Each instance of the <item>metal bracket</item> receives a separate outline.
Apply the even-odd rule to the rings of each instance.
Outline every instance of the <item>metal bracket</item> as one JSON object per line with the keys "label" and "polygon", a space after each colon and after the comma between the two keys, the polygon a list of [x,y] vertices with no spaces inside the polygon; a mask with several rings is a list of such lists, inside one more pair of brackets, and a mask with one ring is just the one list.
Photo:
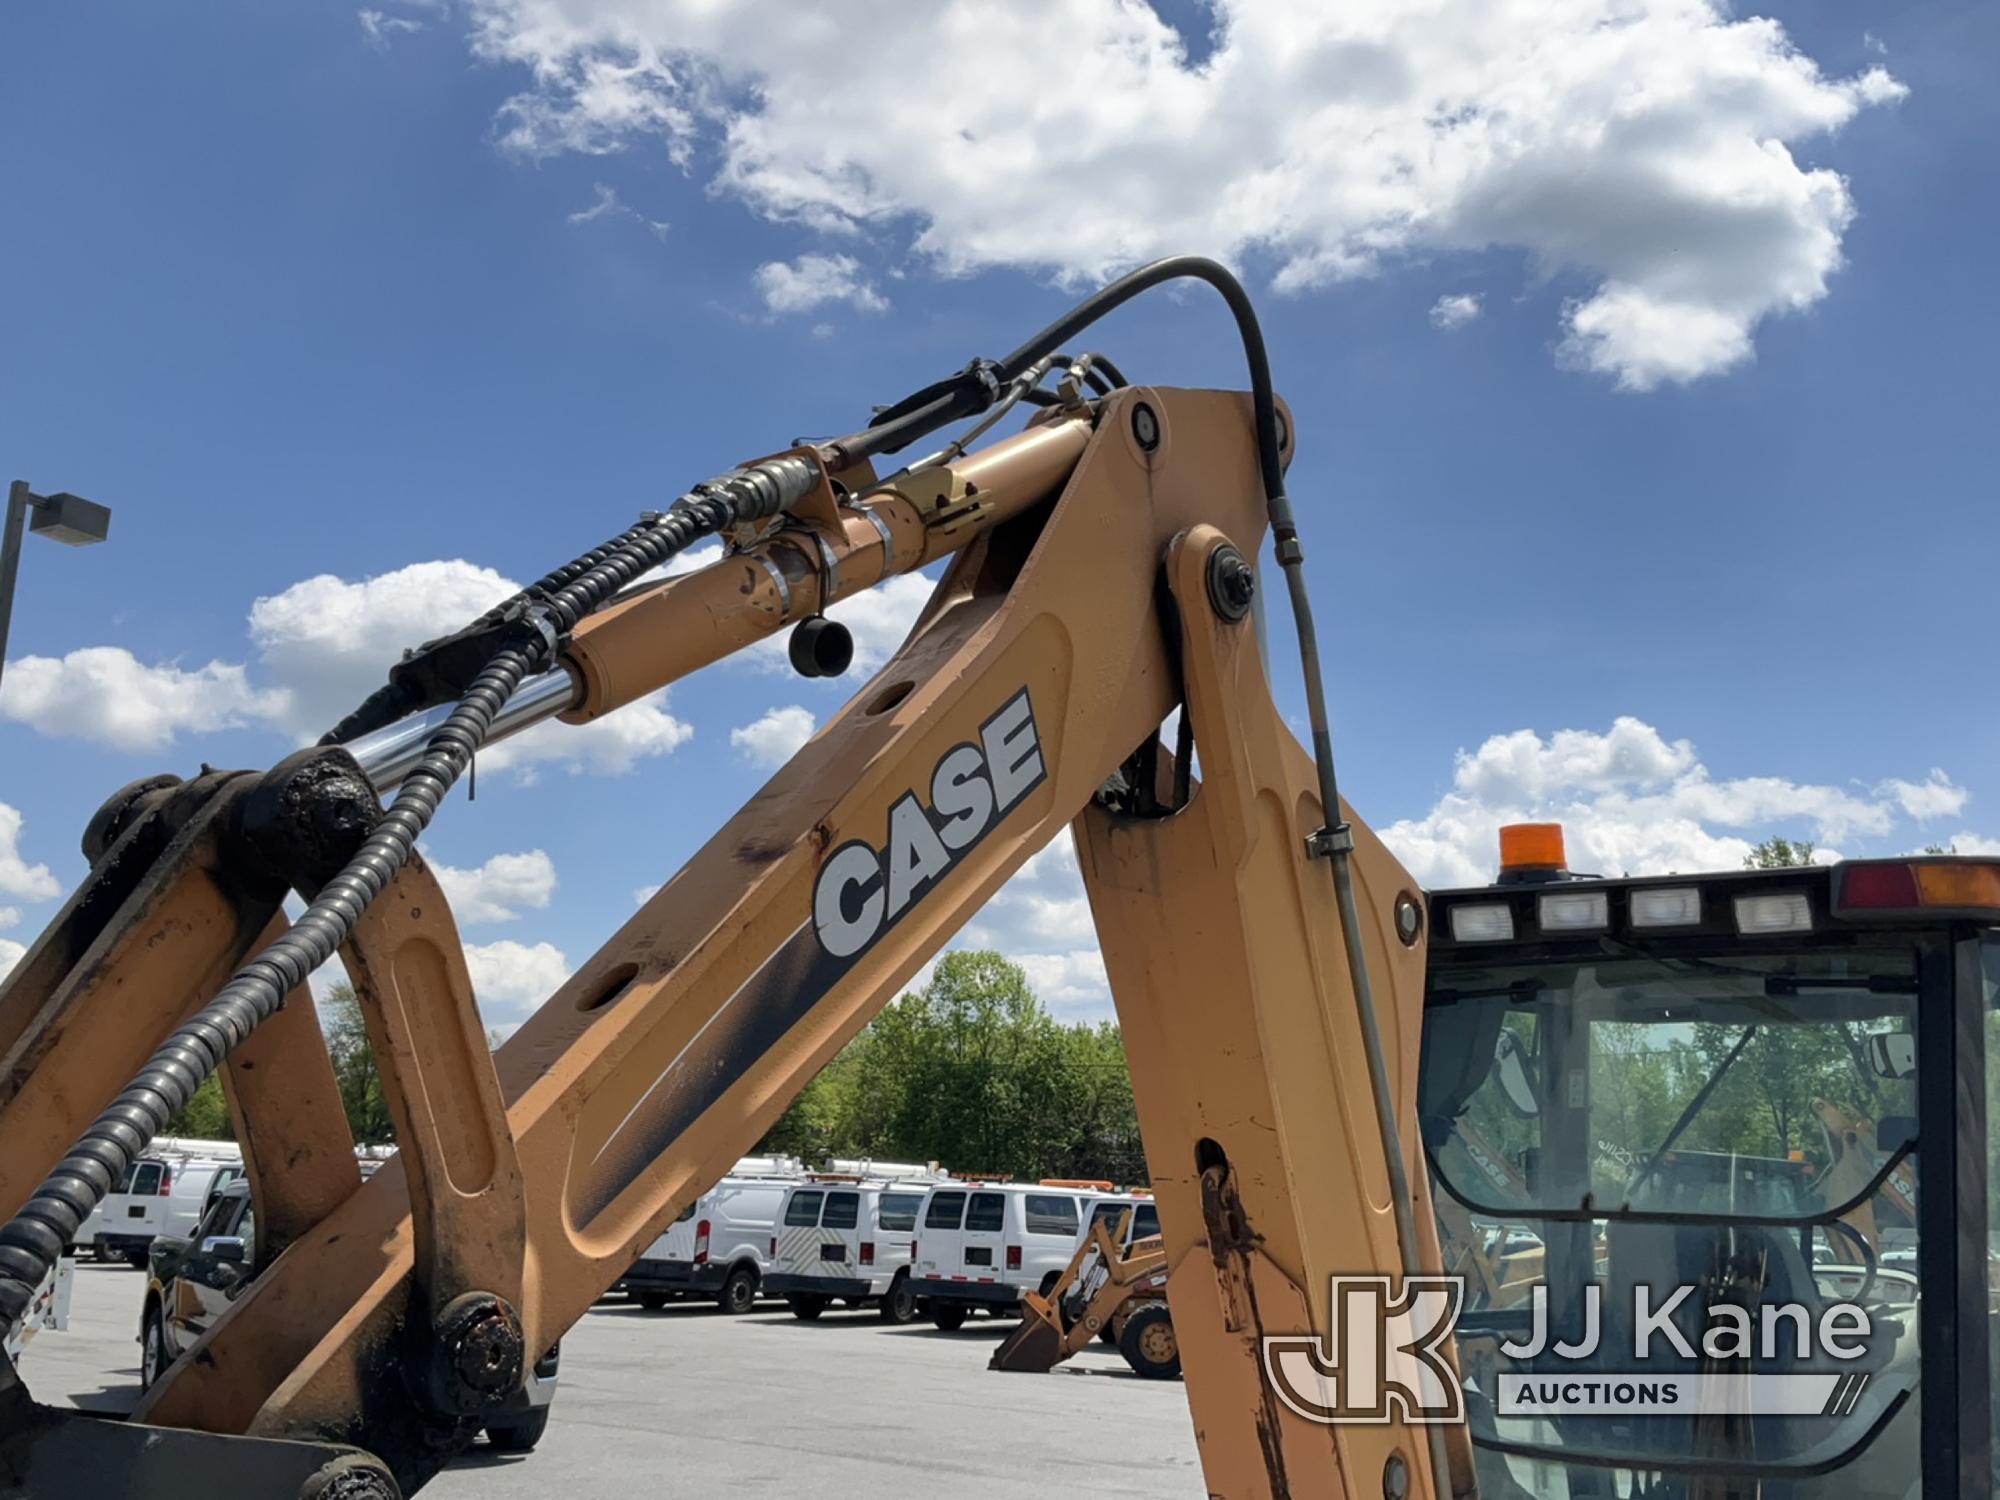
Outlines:
{"label": "metal bracket", "polygon": [[448,1414],[476,1415],[501,1403],[520,1386],[527,1370],[519,1312],[525,1271],[526,1216],[522,1176],[514,1139],[459,939],[443,890],[420,856],[414,856],[364,914],[341,955],[359,997],[406,1170],[413,1222],[416,1282],[427,1327],[428,1395]]}
{"label": "metal bracket", "polygon": [[1351,853],[1355,847],[1351,826],[1345,822],[1329,827],[1323,827],[1307,837],[1304,842],[1308,856],[1314,858],[1331,858]]}

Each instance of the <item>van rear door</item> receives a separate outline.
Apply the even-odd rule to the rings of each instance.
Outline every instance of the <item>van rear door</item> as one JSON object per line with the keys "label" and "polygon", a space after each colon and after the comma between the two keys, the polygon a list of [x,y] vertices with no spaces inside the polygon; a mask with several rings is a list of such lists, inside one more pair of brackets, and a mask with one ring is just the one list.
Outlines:
{"label": "van rear door", "polygon": [[874,1264],[877,1269],[890,1271],[911,1264],[911,1244],[919,1236],[918,1215],[925,1195],[920,1192],[885,1190],[878,1196],[874,1229]]}
{"label": "van rear door", "polygon": [[114,1236],[150,1239],[162,1233],[171,1182],[169,1163],[145,1158],[136,1164],[127,1189],[116,1212],[107,1212],[103,1226],[103,1233]]}
{"label": "van rear door", "polygon": [[853,1278],[857,1273],[860,1209],[860,1192],[853,1189],[834,1189],[827,1192],[820,1220],[817,1274]]}
{"label": "van rear door", "polygon": [[961,1256],[962,1224],[967,1192],[955,1189],[934,1191],[931,1195],[917,1239],[917,1276],[948,1280],[963,1276]]}
{"label": "van rear door", "polygon": [[967,1204],[962,1239],[962,1255],[958,1271],[967,1281],[989,1283],[1002,1281],[1006,1262],[1007,1194],[997,1191],[972,1191]]}
{"label": "van rear door", "polygon": [[823,1189],[802,1187],[793,1190],[786,1202],[781,1223],[774,1235],[777,1247],[773,1268],[795,1275],[818,1275],[820,1236],[817,1226],[825,1195]]}

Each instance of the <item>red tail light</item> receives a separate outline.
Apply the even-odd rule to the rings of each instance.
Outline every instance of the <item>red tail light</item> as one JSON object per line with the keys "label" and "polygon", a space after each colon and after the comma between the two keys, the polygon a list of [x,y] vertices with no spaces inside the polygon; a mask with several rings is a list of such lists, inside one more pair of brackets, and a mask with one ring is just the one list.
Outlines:
{"label": "red tail light", "polygon": [[1020,1270],[1023,1264],[1022,1253],[1022,1247],[1015,1245],[1006,1247],[1006,1268],[1010,1270]]}
{"label": "red tail light", "polygon": [[872,1266],[875,1262],[875,1245],[871,1242],[862,1242],[859,1246],[859,1264],[863,1266]]}
{"label": "red tail light", "polygon": [[913,1262],[918,1258],[918,1248],[919,1242],[913,1238],[910,1244],[910,1257]]}
{"label": "red tail light", "polygon": [[160,1174],[158,1188],[158,1196],[170,1196],[172,1177],[171,1168],[163,1166]]}
{"label": "red tail light", "polygon": [[769,1247],[768,1254],[774,1259],[777,1254],[778,1242],[777,1237],[774,1236],[769,1239]]}
{"label": "red tail light", "polygon": [[697,1265],[706,1264],[708,1260],[711,1226],[710,1221],[703,1219],[698,1222],[696,1233],[693,1263]]}

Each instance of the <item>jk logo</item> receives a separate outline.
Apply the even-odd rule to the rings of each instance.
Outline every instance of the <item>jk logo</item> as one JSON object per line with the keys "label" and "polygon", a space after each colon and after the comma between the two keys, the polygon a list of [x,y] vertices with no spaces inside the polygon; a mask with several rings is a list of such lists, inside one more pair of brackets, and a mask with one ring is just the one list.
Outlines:
{"label": "jk logo", "polygon": [[1456,1423],[1464,1421],[1463,1396],[1457,1373],[1444,1351],[1464,1302],[1464,1279],[1444,1276],[1408,1278],[1395,1293],[1387,1276],[1331,1278],[1331,1325],[1325,1345],[1312,1336],[1266,1336],[1261,1342],[1265,1377],[1288,1409],[1314,1423],[1387,1423],[1397,1415],[1411,1423]]}

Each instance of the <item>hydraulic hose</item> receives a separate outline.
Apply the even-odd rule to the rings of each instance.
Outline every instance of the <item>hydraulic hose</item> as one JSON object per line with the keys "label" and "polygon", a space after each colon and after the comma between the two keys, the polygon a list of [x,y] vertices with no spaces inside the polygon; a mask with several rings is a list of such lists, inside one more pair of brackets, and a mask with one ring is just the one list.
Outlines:
{"label": "hydraulic hose", "polygon": [[[1235,321],[1250,373],[1256,443],[1276,557],[1284,572],[1298,639],[1318,789],[1327,825],[1309,840],[1310,852],[1329,861],[1349,976],[1359,1018],[1405,1278],[1421,1275],[1413,1202],[1360,925],[1351,869],[1352,833],[1342,816],[1318,644],[1295,517],[1286,491],[1275,395],[1261,327],[1245,288],[1225,266],[1204,256],[1169,257],[1138,269],[1087,298],[997,362],[975,360],[966,372],[912,410],[914,398],[893,409],[887,437],[901,445],[921,437],[920,424],[942,412],[934,426],[981,409],[979,392],[988,391],[987,406],[1024,373],[1130,299],[1172,280],[1202,280],[1219,292]],[[1442,1495],[1451,1481],[1442,1429],[1429,1423],[1425,1429],[1436,1490]],[[877,428],[840,443],[843,452],[894,450],[869,444]]]}
{"label": "hydraulic hose", "polygon": [[18,1319],[78,1228],[154,1137],[233,1050],[348,939],[370,904],[407,862],[422,833],[484,739],[495,717],[526,675],[550,664],[564,635],[636,576],[662,563],[695,541],[743,520],[763,519],[790,507],[817,481],[817,470],[800,458],[778,459],[699,485],[663,515],[649,516],[586,566],[558,569],[548,593],[531,601],[521,629],[493,654],[428,742],[422,759],[403,780],[395,798],[355,855],[315,896],[298,922],[244,965],[203,1009],[169,1035],[122,1094],[95,1120],[19,1212],[0,1231],[0,1328]]}

